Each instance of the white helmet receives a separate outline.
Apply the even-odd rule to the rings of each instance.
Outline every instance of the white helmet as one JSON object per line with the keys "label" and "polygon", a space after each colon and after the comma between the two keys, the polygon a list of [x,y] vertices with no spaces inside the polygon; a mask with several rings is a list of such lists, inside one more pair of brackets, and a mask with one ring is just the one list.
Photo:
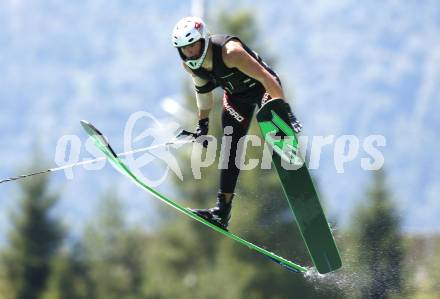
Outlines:
{"label": "white helmet", "polygon": [[[192,69],[196,69],[201,66],[206,56],[209,44],[210,37],[204,22],[200,18],[194,17],[187,17],[180,20],[175,26],[173,31],[172,38],[173,45],[177,48],[180,55],[186,65]],[[197,58],[187,58],[182,52],[180,48],[189,45],[198,41],[198,40],[202,40],[202,49],[200,53]]]}

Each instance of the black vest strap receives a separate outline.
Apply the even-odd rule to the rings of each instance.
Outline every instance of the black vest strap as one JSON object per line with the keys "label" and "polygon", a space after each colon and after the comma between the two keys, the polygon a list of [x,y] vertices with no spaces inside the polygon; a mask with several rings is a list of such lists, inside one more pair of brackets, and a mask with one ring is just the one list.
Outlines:
{"label": "black vest strap", "polygon": [[201,86],[195,86],[195,88],[196,92],[200,94],[207,93],[211,91],[217,87],[212,81],[208,81],[205,85]]}

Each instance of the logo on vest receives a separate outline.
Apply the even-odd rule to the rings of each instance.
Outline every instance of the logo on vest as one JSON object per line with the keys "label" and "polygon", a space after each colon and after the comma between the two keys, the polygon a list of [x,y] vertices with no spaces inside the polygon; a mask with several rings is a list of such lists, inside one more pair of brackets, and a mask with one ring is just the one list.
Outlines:
{"label": "logo on vest", "polygon": [[228,103],[226,98],[224,96],[223,101],[223,106],[226,111],[228,111],[231,116],[235,118],[238,122],[242,122],[244,119],[244,117],[242,116]]}

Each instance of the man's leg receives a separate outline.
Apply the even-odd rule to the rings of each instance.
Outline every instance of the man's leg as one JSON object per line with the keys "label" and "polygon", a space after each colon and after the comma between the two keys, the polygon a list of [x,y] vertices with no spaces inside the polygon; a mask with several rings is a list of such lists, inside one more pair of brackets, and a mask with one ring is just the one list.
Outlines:
{"label": "man's leg", "polygon": [[231,139],[229,147],[222,143],[223,150],[223,154],[228,156],[223,157],[225,164],[221,166],[220,177],[220,189],[217,195],[217,203],[215,207],[208,209],[198,209],[192,211],[214,224],[226,230],[228,226],[234,193],[240,170],[236,165],[235,160],[237,154],[238,142],[246,134],[248,130],[253,113],[255,108],[255,104],[250,104],[238,103],[225,94],[223,101],[222,126],[225,137]]}
{"label": "man's leg", "polygon": [[223,154],[229,155],[225,167],[222,167],[220,174],[220,193],[225,194],[225,199],[228,203],[232,199],[240,171],[235,162],[236,161],[236,157],[242,155],[238,152],[238,143],[241,138],[246,135],[249,128],[255,107],[255,104],[241,103],[228,96],[225,94],[223,101],[222,125],[225,136],[224,137],[231,139],[229,152]]}

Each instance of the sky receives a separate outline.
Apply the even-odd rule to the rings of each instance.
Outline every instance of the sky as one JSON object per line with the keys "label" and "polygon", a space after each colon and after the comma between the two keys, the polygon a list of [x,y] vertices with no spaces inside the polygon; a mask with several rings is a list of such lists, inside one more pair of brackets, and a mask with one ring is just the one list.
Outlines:
{"label": "sky", "polygon": [[[274,68],[280,74],[287,96],[304,127],[304,135],[333,138],[331,144],[323,148],[319,168],[311,172],[316,176],[327,212],[342,225],[348,225],[352,210],[365,199],[365,189],[373,172],[361,169],[361,158],[369,158],[363,144],[369,135],[383,135],[387,143],[378,149],[383,153],[388,182],[406,231],[418,233],[440,232],[440,202],[436,199],[440,191],[440,163],[437,157],[440,147],[438,138],[440,105],[440,5],[437,1],[371,1],[360,3],[354,0],[336,1],[255,1],[206,2],[206,20],[209,25],[219,10],[234,11],[246,8],[253,13],[260,33],[256,41],[263,46],[259,54],[277,58]],[[160,107],[164,97],[181,98],[184,74],[176,51],[172,48],[170,34],[176,21],[191,13],[191,1],[74,1],[64,2],[44,0],[34,1],[7,0],[0,2],[0,178],[7,177],[27,172],[33,157],[38,156],[49,167],[56,166],[62,157],[58,155],[62,140],[72,140],[68,153],[73,160],[91,158],[85,147],[86,137],[79,124],[80,119],[90,120],[109,137],[118,152],[124,149],[123,133],[128,120],[136,111],[146,111],[169,126],[180,121],[178,117],[172,118]],[[66,224],[79,232],[83,222],[92,216],[99,196],[112,188],[127,202],[126,211],[132,221],[154,221],[154,200],[121,177],[107,165],[103,169],[89,170],[80,167],[73,170],[69,180],[62,172],[51,175],[53,190],[63,194],[56,211]],[[7,216],[20,194],[17,183],[0,184],[0,231],[2,235],[8,228]],[[345,163],[343,174],[338,172],[334,164],[338,139],[341,143],[345,135],[353,135],[359,142],[359,152],[352,161]],[[171,194],[170,184],[163,184],[159,188]],[[149,139],[135,144],[147,146]],[[342,152],[351,150],[347,145]],[[153,161],[149,168],[156,168]]]}

